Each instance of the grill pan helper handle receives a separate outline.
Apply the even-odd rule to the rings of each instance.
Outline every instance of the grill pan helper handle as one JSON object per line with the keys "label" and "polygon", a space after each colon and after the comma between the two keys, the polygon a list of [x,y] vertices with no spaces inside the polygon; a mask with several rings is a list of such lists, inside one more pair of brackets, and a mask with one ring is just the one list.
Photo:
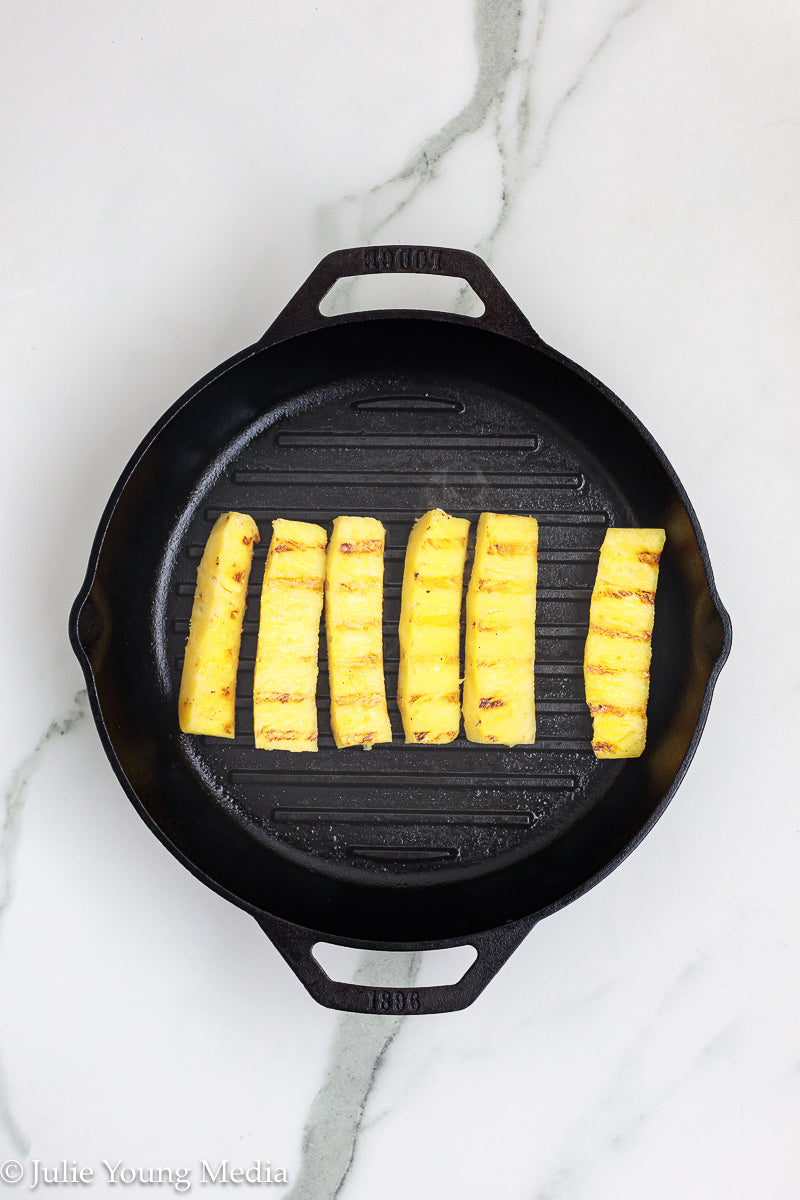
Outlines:
{"label": "grill pan helper handle", "polygon": [[[531,917],[485,932],[459,939],[433,943],[381,944],[369,945],[330,937],[265,914],[259,914],[256,919],[280,953],[315,1000],[326,1007],[344,1011],[378,1015],[414,1015],[451,1012],[467,1008],[479,995],[537,922],[538,917]],[[416,987],[412,985],[401,987],[357,984],[337,981],[331,978],[313,955],[313,947],[321,942],[392,952],[450,948],[471,945],[477,950],[477,957],[460,979],[451,984]]]}
{"label": "grill pan helper handle", "polygon": [[349,248],[332,252],[321,261],[275,320],[258,345],[265,347],[302,332],[309,332],[324,326],[374,318],[407,316],[416,312],[428,319],[435,318],[435,310],[386,309],[329,316],[321,314],[320,304],[336,283],[343,278],[384,274],[421,274],[462,279],[470,285],[486,307],[480,317],[457,316],[447,311],[447,320],[480,327],[537,346],[543,344],[527,319],[482,259],[470,252],[461,249],[423,246],[393,245]]}

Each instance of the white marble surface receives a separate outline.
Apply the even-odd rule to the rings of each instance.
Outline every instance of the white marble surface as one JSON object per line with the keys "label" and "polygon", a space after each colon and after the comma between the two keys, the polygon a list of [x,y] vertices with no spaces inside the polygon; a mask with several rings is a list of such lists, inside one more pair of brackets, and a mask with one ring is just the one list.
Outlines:
{"label": "white marble surface", "polygon": [[[103,1160],[136,1168],[186,1167],[199,1194],[230,1194],[234,1185],[202,1185],[200,1163],[282,1167],[291,1181],[259,1189],[296,1200],[509,1197],[522,1200],[792,1199],[798,1195],[798,1086],[800,1082],[797,725],[797,452],[800,16],[795,2],[525,0],[521,7],[480,0],[231,3],[111,0],[6,5],[2,51],[2,320],[4,551],[3,823],[0,862],[0,1161],[23,1163],[19,1194],[34,1182],[34,1162],[94,1170],[92,1182],[50,1184],[53,1193],[167,1195],[176,1185],[108,1184]],[[404,1020],[336,1015],[313,1004],[252,920],[203,887],[165,852],[122,795],[95,734],[65,626],[101,509],[132,448],[168,405],[205,371],[259,335],[323,253],[340,245],[394,241],[458,245],[481,252],[545,339],[594,372],[630,404],[664,447],[698,511],[735,636],[696,758],[670,809],[634,855],[591,894],[539,925],[472,1008],[453,1015]]]}

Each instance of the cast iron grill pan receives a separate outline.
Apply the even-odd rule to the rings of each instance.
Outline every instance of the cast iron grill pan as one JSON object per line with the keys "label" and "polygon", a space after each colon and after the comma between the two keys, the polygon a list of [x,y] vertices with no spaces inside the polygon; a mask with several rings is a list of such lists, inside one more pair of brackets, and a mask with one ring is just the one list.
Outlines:
{"label": "cast iron grill pan", "polygon": [[[175,405],[137,451],[106,510],[70,625],[105,747],[127,791],[155,832],[205,882],[254,914],[318,1000],[337,1007],[375,1009],[375,992],[329,980],[309,951],[317,940],[384,948],[476,944],[479,959],[457,985],[390,993],[399,1011],[444,1011],[469,1003],[538,918],[578,895],[615,865],[651,826],[678,785],[702,729],[712,685],[728,651],[731,626],[715,592],[698,523],[664,455],[628,410],[597,382],[541,342],[481,261],[460,251],[387,248],[338,252],[323,261],[262,341],[215,371]],[[483,510],[536,515],[540,527],[536,679],[537,739],[533,747],[494,748],[459,740],[446,746],[405,745],[396,701],[400,593],[406,542],[415,518],[435,506],[475,523]],[[255,750],[251,702],[261,580],[274,516],[329,524],[339,514],[376,516],[385,524],[384,659],[393,743],[364,750],[336,751],[329,725],[326,645],[321,632],[318,754]],[[583,692],[582,657],[599,548],[608,525],[664,526],[667,532],[656,605],[647,748],[641,759],[600,763],[591,752],[591,723]],[[199,559],[216,516],[231,508],[252,514],[261,532],[250,583],[237,690],[237,734],[232,741],[181,735],[177,727],[177,695]],[[429,313],[368,313],[324,320],[317,306],[337,277],[397,267],[464,276],[487,304],[481,320]]]}

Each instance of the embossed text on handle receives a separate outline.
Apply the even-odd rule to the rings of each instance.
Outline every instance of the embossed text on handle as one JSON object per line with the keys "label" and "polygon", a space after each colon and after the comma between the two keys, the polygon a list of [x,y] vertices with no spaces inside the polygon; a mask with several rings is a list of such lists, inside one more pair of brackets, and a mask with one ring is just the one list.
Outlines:
{"label": "embossed text on handle", "polygon": [[418,991],[390,990],[374,990],[369,992],[367,1004],[368,1011],[389,1014],[414,1013],[419,1012],[421,1008],[420,997]]}
{"label": "embossed text on handle", "polygon": [[364,249],[362,263],[364,272],[436,272],[440,270],[441,251],[437,248],[419,247],[370,247]]}

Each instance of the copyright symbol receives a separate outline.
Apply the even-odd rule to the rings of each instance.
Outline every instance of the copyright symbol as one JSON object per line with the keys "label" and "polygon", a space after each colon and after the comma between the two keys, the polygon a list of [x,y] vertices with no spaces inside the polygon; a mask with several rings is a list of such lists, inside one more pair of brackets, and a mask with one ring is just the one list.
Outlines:
{"label": "copyright symbol", "polygon": [[24,1171],[23,1164],[17,1160],[9,1159],[0,1163],[0,1181],[12,1185],[18,1183],[22,1178]]}

